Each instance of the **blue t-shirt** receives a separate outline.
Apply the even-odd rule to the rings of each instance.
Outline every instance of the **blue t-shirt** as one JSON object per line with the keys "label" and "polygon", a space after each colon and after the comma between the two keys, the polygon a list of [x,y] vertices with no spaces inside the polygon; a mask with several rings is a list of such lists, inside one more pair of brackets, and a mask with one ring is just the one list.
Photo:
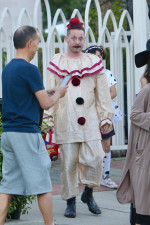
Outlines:
{"label": "blue t-shirt", "polygon": [[32,64],[28,62],[23,59],[13,59],[4,67],[2,74],[2,114],[3,128],[3,132],[7,132],[11,131],[16,132],[20,132],[35,133],[40,132],[38,128],[40,119],[40,105],[34,93],[34,92],[45,89],[44,88],[40,72],[38,68]]}

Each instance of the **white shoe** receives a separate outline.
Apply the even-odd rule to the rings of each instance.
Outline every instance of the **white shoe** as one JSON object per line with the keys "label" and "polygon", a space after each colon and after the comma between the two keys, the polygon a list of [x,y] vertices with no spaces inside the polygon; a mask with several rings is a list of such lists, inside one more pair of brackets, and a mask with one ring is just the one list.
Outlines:
{"label": "white shoe", "polygon": [[118,188],[118,186],[115,182],[110,179],[110,177],[106,178],[108,177],[104,178],[106,179],[102,179],[101,184],[103,186],[104,186],[114,189]]}

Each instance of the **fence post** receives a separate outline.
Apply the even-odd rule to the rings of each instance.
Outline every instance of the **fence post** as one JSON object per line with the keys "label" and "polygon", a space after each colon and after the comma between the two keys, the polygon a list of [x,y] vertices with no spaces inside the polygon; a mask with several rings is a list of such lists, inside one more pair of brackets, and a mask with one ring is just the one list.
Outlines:
{"label": "fence post", "polygon": [[[146,43],[147,41],[150,37],[150,22],[148,16],[148,8],[147,1],[145,0],[133,0],[133,11],[134,29],[134,55],[137,53],[146,49]],[[136,82],[135,83],[135,94],[137,94],[139,92],[140,88],[140,79],[144,71],[145,67],[140,68],[136,68],[136,65],[135,67],[135,74],[134,72],[135,78],[133,79],[138,81]]]}

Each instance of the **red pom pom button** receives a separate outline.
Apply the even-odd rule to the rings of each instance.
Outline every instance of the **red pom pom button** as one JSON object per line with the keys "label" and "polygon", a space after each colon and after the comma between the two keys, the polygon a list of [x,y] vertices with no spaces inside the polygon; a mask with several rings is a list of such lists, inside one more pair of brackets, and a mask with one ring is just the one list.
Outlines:
{"label": "red pom pom button", "polygon": [[80,84],[80,79],[76,78],[73,78],[72,81],[72,85],[75,86],[79,86]]}
{"label": "red pom pom button", "polygon": [[78,120],[78,122],[80,125],[84,125],[86,121],[87,120],[83,117],[79,117]]}

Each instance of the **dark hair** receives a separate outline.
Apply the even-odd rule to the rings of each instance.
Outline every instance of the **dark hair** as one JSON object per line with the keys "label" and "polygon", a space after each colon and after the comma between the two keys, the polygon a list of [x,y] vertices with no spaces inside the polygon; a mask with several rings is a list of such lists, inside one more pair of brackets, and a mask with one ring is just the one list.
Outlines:
{"label": "dark hair", "polygon": [[143,75],[143,78],[144,76],[149,84],[150,82],[150,52],[148,55],[147,63],[145,71]]}
{"label": "dark hair", "polygon": [[30,26],[23,26],[19,28],[15,31],[13,38],[14,44],[14,46],[16,49],[23,48],[25,47],[27,42],[31,39],[34,39],[37,33],[37,31],[34,27]]}
{"label": "dark hair", "polygon": [[84,50],[86,51],[83,52],[87,53],[96,54],[96,51],[99,51],[102,57],[102,59],[105,59],[106,57],[106,51],[104,47],[102,46],[92,45],[94,46],[91,46]]}
{"label": "dark hair", "polygon": [[67,36],[71,35],[70,34],[70,31],[73,30],[81,30],[85,32],[85,31],[84,27],[80,27],[78,28],[73,29],[69,28],[67,30]]}

